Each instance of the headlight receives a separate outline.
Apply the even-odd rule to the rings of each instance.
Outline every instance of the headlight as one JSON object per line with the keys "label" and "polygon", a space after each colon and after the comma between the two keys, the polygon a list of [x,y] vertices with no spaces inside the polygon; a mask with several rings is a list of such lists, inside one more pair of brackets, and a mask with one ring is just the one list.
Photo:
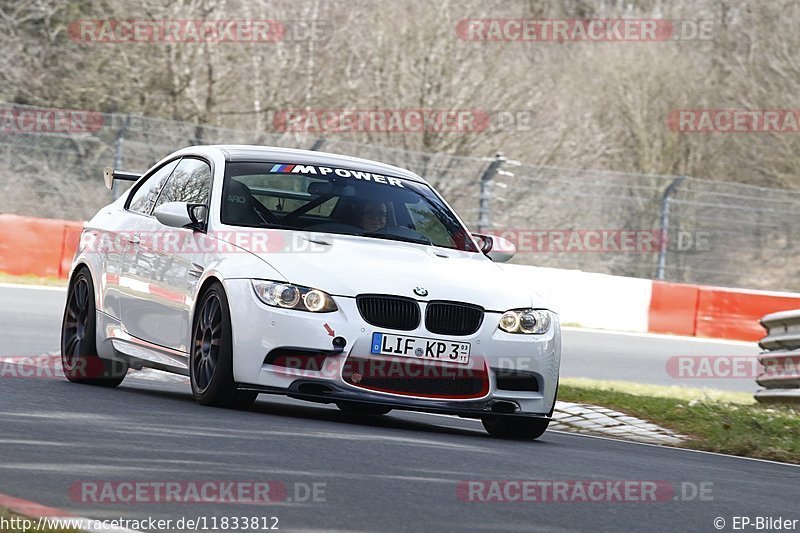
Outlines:
{"label": "headlight", "polygon": [[498,325],[500,329],[509,333],[528,334],[544,334],[549,330],[551,322],[551,316],[549,311],[543,310],[526,309],[522,310],[510,310],[503,314]]}
{"label": "headlight", "polygon": [[303,303],[308,310],[314,312],[320,312],[324,310],[326,303],[330,301],[330,299],[326,294],[318,290],[314,289],[307,292],[303,296]]}
{"label": "headlight", "polygon": [[260,300],[269,306],[313,312],[332,312],[338,309],[331,296],[320,290],[303,287],[287,283],[259,280],[251,280],[254,291]]}

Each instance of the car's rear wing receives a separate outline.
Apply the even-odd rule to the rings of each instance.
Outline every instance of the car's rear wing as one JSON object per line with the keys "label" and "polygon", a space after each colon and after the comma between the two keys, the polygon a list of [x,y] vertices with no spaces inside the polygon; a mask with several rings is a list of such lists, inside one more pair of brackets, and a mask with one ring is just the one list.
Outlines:
{"label": "car's rear wing", "polygon": [[115,180],[130,181],[137,181],[141,176],[141,174],[116,170],[111,167],[106,167],[104,170],[104,180],[106,187],[110,190],[112,189]]}

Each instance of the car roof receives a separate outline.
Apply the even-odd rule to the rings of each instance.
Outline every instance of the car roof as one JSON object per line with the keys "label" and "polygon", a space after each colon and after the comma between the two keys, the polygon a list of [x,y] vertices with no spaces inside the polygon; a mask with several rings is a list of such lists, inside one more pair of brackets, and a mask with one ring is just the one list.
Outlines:
{"label": "car roof", "polygon": [[364,171],[398,177],[424,183],[427,183],[422,177],[406,169],[371,160],[330,153],[315,151],[277,147],[250,145],[205,145],[192,147],[201,148],[218,149],[222,151],[227,161],[250,161],[281,162],[320,165],[343,168],[353,168]]}

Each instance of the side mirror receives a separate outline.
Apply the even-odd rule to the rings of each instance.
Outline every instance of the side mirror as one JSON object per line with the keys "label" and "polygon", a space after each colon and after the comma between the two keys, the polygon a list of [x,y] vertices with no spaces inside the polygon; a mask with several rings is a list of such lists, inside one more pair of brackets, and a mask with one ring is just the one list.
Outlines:
{"label": "side mirror", "polygon": [[205,222],[207,214],[207,207],[202,204],[193,204],[185,202],[167,202],[157,207],[153,213],[157,220],[168,227],[199,229]]}
{"label": "side mirror", "polygon": [[193,204],[191,203],[186,205],[188,205],[188,209],[189,215],[194,225],[199,228],[205,224],[207,220],[208,209],[206,205],[202,204]]}
{"label": "side mirror", "polygon": [[517,250],[514,244],[509,240],[501,236],[480,234],[476,233],[472,235],[477,239],[481,252],[495,262],[507,262],[514,256]]}

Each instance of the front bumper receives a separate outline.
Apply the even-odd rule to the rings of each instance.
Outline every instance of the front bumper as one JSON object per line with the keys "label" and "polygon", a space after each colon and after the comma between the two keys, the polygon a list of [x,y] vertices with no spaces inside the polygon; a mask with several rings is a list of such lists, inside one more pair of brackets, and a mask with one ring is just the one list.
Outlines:
{"label": "front bumper", "polygon": [[[306,400],[322,402],[353,401],[382,405],[393,408],[479,417],[488,413],[509,416],[547,417],[551,414],[555,400],[560,364],[560,326],[556,315],[549,331],[542,335],[518,335],[505,333],[497,328],[501,313],[487,312],[479,331],[469,336],[450,337],[429,333],[423,323],[414,331],[394,331],[369,325],[361,317],[354,298],[334,296],[339,311],[319,314],[269,307],[258,300],[248,279],[229,279],[224,282],[230,304],[233,331],[234,379],[242,388],[266,393],[283,394]],[[471,343],[471,359],[468,372],[485,375],[486,381],[480,392],[463,396],[424,394],[368,389],[352,379],[352,365],[355,360],[394,361],[403,369],[408,365],[424,365],[434,372],[438,369],[461,371],[459,367],[410,359],[370,355],[372,335],[375,331],[404,335]],[[312,370],[265,364],[266,356],[279,348],[318,352],[323,363]],[[509,390],[498,386],[498,377],[510,371],[520,372],[535,378],[538,390]],[[343,350],[333,345],[333,338],[343,338],[346,342]],[[425,302],[420,302],[424,316]]]}

